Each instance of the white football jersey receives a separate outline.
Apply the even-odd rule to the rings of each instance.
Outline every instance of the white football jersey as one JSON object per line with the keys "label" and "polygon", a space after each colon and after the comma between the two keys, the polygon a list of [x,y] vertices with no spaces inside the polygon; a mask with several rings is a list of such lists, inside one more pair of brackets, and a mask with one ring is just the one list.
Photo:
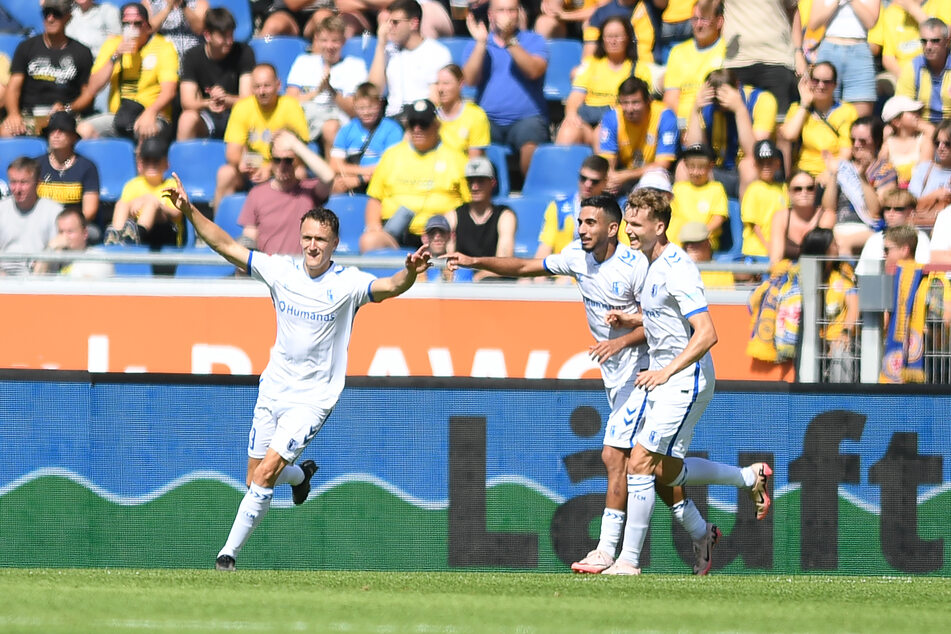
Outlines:
{"label": "white football jersey", "polygon": [[[548,256],[544,261],[545,269],[553,274],[570,276],[576,279],[582,296],[590,331],[595,340],[600,341],[617,338],[629,333],[630,329],[611,328],[605,321],[606,313],[613,308],[631,313],[637,312],[639,299],[638,295],[647,271],[647,258],[638,251],[619,243],[613,255],[603,262],[597,262],[592,254],[584,251],[579,239],[570,244],[558,254]],[[600,366],[605,387],[610,389],[625,383],[638,371],[646,366],[646,346],[626,347]]]}
{"label": "white football jersey", "polygon": [[[659,257],[650,264],[640,296],[649,351],[651,369],[659,369],[664,367],[685,349],[692,333],[688,318],[692,315],[709,310],[699,269],[682,248],[670,242]],[[708,352],[701,361],[712,369],[712,361]]]}
{"label": "white football jersey", "polygon": [[277,316],[277,333],[268,364],[261,376],[259,391],[271,398],[286,402],[311,404],[322,407],[333,407],[344,387],[348,356],[348,347],[354,317],[358,308],[371,300],[370,285],[376,277],[352,267],[333,265],[320,277],[310,278],[301,263],[286,255],[271,256],[255,251],[249,256],[248,269],[252,276],[268,285]]}

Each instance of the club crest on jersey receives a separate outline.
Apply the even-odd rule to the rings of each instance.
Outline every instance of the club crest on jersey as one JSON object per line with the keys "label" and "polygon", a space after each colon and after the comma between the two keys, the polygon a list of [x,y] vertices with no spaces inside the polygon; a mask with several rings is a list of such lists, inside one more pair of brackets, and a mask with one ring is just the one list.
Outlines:
{"label": "club crest on jersey", "polygon": [[658,288],[658,284],[653,284],[651,290],[651,296],[653,297],[657,295]]}
{"label": "club crest on jersey", "polygon": [[621,295],[622,293],[622,285],[620,281],[615,281],[613,282],[612,283],[612,289],[614,294],[617,295]]}
{"label": "club crest on jersey", "polygon": [[333,303],[334,299],[332,290],[328,289],[326,292],[328,302]]}

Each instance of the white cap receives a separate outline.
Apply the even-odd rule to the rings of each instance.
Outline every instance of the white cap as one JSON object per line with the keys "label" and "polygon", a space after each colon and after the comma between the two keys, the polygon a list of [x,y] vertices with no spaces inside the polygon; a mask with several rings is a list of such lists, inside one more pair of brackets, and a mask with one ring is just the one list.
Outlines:
{"label": "white cap", "polygon": [[905,112],[917,112],[922,110],[925,105],[921,102],[903,95],[895,95],[887,100],[883,106],[882,113],[882,120],[887,123]]}
{"label": "white cap", "polygon": [[647,172],[642,175],[635,188],[635,190],[647,188],[658,190],[668,193],[672,193],[672,187],[669,175],[666,170],[656,169]]}

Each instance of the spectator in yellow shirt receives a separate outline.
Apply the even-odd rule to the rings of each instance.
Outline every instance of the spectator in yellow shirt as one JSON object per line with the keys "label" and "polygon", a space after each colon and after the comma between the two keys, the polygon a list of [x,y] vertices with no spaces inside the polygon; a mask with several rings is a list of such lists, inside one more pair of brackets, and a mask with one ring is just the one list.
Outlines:
{"label": "spectator in yellow shirt", "polygon": [[670,51],[664,81],[664,103],[677,113],[679,129],[685,129],[698,91],[709,73],[723,65],[727,47],[721,37],[723,25],[723,4],[721,0],[700,0],[695,7],[692,20],[693,38],[674,47]]}
{"label": "spectator in yellow shirt", "polygon": [[421,236],[430,217],[453,210],[471,199],[465,176],[466,157],[463,153],[440,142],[438,117],[435,105],[426,98],[413,103],[406,111],[407,118],[408,138],[385,151],[368,185],[367,194],[370,198],[365,211],[365,229],[359,241],[360,253],[374,250],[404,247],[416,249],[422,244]]}
{"label": "spectator in yellow shirt", "polygon": [[742,254],[752,261],[768,262],[768,258],[772,221],[774,214],[789,207],[788,191],[785,183],[774,180],[782,165],[782,156],[775,144],[769,140],[761,140],[755,146],[753,155],[757,169],[757,178],[747,188],[741,203],[741,216],[743,223],[743,233]]}
{"label": "spectator in yellow shirt", "polygon": [[175,179],[163,177],[168,168],[168,147],[163,139],[153,137],[142,140],[137,151],[137,167],[138,175],[126,184],[115,207],[111,226],[106,229],[104,244],[147,244],[154,250],[158,250],[163,246],[184,246],[185,230],[182,213],[161,196],[164,189],[175,187]]}
{"label": "spectator in yellow shirt", "polygon": [[438,114],[440,122],[440,136],[443,143],[462,152],[470,157],[483,156],[485,147],[490,144],[490,126],[488,118],[484,110],[476,104],[462,99],[461,91],[463,76],[461,68],[455,64],[448,64],[437,73],[436,89],[438,104]]}
{"label": "spectator in yellow shirt", "polygon": [[234,105],[224,134],[226,163],[218,169],[214,208],[223,197],[269,180],[271,176],[270,153],[270,143],[274,134],[282,129],[287,129],[303,140],[309,139],[309,129],[305,114],[300,104],[295,98],[279,94],[281,83],[272,64],[262,63],[255,67],[251,75],[252,95],[241,99]]}
{"label": "spectator in yellow shirt", "polygon": [[671,203],[671,218],[668,233],[672,242],[679,244],[679,231],[687,223],[693,221],[702,222],[710,232],[710,240],[714,250],[718,249],[722,226],[729,216],[727,195],[723,185],[712,179],[713,159],[712,149],[703,143],[685,147],[682,153],[688,180],[675,182],[673,189],[673,199]]}

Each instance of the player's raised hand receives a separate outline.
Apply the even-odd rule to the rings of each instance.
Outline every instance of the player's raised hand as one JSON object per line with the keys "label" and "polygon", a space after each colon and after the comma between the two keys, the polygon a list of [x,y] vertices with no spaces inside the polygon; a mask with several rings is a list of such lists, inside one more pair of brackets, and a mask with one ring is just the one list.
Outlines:
{"label": "player's raised hand", "polygon": [[621,310],[614,309],[609,311],[605,316],[605,320],[607,324],[614,328],[627,328],[632,329],[643,325],[643,315],[640,313],[628,313]]}
{"label": "player's raised hand", "polygon": [[464,254],[457,252],[453,252],[444,256],[447,263],[447,270],[454,271],[460,268],[471,268],[473,264],[473,258]]}
{"label": "player's raised hand", "polygon": [[428,250],[427,246],[423,245],[415,252],[407,255],[405,265],[407,270],[414,272],[418,275],[426,271],[431,265],[431,255]]}
{"label": "player's raised hand", "polygon": [[162,193],[162,197],[168,199],[172,206],[180,211],[184,212],[192,206],[186,193],[183,185],[177,173],[173,172],[172,175],[177,185],[173,188],[165,188]]}

